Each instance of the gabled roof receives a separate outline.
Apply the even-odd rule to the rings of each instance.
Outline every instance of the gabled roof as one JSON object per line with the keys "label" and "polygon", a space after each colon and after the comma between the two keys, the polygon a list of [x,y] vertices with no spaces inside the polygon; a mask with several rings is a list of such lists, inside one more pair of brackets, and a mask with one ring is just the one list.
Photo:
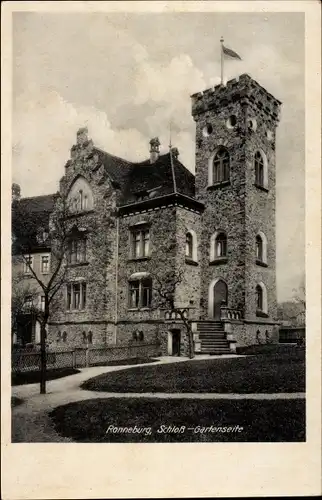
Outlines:
{"label": "gabled roof", "polygon": [[[172,155],[173,169],[172,171],[170,152],[159,157],[152,165],[149,160],[134,164],[127,174],[121,203],[122,205],[137,201],[145,197],[154,196],[156,197],[176,192],[190,197],[194,197],[195,189],[195,179],[193,174],[189,171],[184,166],[179,160]],[[173,176],[174,169],[175,183]]]}
{"label": "gabled roof", "polygon": [[54,201],[55,195],[50,193],[49,195],[45,195],[26,198],[22,198],[18,203],[22,210],[24,210],[26,213],[31,212],[35,213],[44,212],[50,213],[53,209],[54,205]]}

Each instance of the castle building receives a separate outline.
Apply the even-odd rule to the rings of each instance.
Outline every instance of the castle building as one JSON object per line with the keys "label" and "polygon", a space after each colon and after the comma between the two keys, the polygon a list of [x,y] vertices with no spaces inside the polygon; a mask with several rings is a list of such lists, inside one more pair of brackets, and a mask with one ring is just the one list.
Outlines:
{"label": "castle building", "polygon": [[[119,344],[136,341],[150,342],[160,340],[163,354],[187,354],[188,339],[182,320],[175,309],[183,309],[192,327],[195,353],[225,353],[234,351],[237,346],[277,341],[275,210],[275,139],[281,103],[249,76],[245,74],[236,79],[192,96],[192,115],[196,125],[195,176],[180,163],[178,150],[172,147],[167,154],[160,154],[158,137],[150,140],[150,158],[140,163],[129,162],[98,149],[88,137],[88,129],[80,129],[60,183],[59,198],[67,200],[70,205],[66,280],[57,293],[57,306],[49,321],[48,338],[50,342],[77,346],[86,343],[101,344]],[[170,278],[175,277],[175,295],[174,310],[158,306],[156,284],[164,291]],[[15,203],[24,203],[31,218],[34,204],[43,204],[44,213],[51,203],[53,214],[56,210],[52,195],[19,200]],[[43,249],[34,245],[35,261],[43,255]]]}

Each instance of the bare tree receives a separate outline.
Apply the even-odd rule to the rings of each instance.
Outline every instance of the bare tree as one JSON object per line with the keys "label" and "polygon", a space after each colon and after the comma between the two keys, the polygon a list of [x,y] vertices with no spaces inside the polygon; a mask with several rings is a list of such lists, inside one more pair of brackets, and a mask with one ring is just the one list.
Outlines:
{"label": "bare tree", "polygon": [[[15,263],[22,263],[28,271],[29,274],[39,286],[44,298],[44,306],[42,311],[38,311],[37,318],[40,324],[40,352],[41,362],[40,393],[46,393],[46,335],[51,306],[58,291],[65,282],[67,269],[65,264],[65,257],[67,249],[69,229],[68,226],[68,216],[70,213],[66,200],[57,193],[55,201],[55,208],[52,213],[48,214],[45,222],[43,212],[26,213],[26,208],[18,202],[13,205],[12,230],[14,236],[13,249]],[[34,270],[32,263],[32,256],[42,244],[50,248],[51,257],[50,262],[50,274],[48,280]],[[25,280],[23,275],[20,280]]]}
{"label": "bare tree", "polygon": [[[17,202],[13,205],[12,231],[14,235],[13,250],[16,262],[21,262],[28,270],[30,275],[38,285],[44,298],[43,310],[39,313],[38,318],[40,325],[40,340],[41,364],[40,393],[46,393],[46,335],[49,318],[62,299],[59,292],[68,280],[69,268],[68,257],[70,249],[70,243],[74,230],[79,231],[79,224],[77,220],[77,214],[68,200],[68,191],[64,196],[59,193],[55,196],[55,205],[53,211],[47,215],[47,227],[44,227],[44,216],[42,212],[25,213],[24,205]],[[92,255],[98,264],[92,268],[91,281],[98,283],[106,282],[106,268],[112,254],[112,246],[110,242],[110,231],[113,227],[113,222],[109,211],[102,210],[100,215],[90,215],[82,217],[81,230],[88,235],[94,235],[91,247]],[[50,250],[50,273],[47,279],[40,273],[36,272],[32,265],[31,257],[42,244],[46,245]],[[102,299],[106,304],[106,287],[102,287]]]}

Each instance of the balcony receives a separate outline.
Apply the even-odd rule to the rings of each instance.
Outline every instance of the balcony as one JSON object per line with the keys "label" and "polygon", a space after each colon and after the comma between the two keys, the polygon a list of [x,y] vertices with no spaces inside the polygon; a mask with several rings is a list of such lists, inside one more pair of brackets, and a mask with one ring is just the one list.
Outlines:
{"label": "balcony", "polygon": [[224,306],[225,307],[221,307],[221,321],[229,320],[230,321],[241,321],[243,317],[243,314],[241,310],[237,309],[235,309]]}

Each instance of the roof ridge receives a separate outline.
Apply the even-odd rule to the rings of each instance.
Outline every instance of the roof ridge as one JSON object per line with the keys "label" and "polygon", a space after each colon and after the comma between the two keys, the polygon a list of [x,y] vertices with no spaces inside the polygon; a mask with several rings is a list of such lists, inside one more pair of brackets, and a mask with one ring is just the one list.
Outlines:
{"label": "roof ridge", "polygon": [[134,163],[130,161],[118,156],[112,154],[96,146],[94,146],[94,150],[98,150],[98,151],[116,159],[121,160],[121,161],[130,164],[128,165],[132,165]]}
{"label": "roof ridge", "polygon": [[26,197],[19,198],[21,199],[18,201],[27,200],[38,198],[53,197],[54,197],[56,193],[49,193],[51,194],[38,195]]}

